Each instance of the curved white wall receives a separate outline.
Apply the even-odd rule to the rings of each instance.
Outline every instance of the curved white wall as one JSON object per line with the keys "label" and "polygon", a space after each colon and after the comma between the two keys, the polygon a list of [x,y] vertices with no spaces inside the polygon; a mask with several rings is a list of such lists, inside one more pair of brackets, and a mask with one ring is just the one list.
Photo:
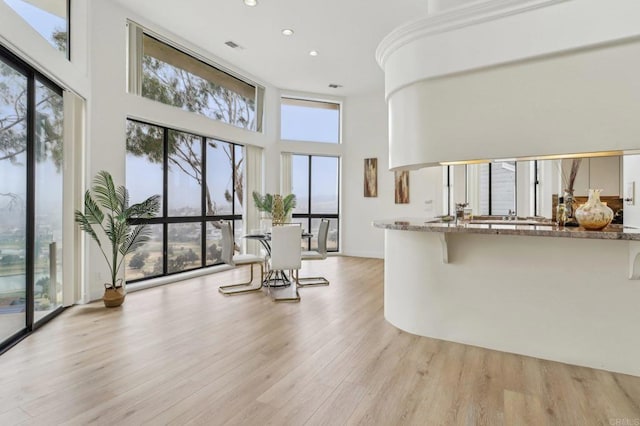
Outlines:
{"label": "curved white wall", "polygon": [[633,119],[640,111],[637,101],[640,91],[636,76],[640,70],[640,49],[639,34],[640,2],[629,0],[606,2],[590,0],[492,0],[434,15],[408,24],[394,31],[378,46],[377,57],[385,72],[386,91],[389,107],[390,168],[413,169],[448,161],[632,149],[640,147],[635,137],[640,129]]}
{"label": "curved white wall", "polygon": [[527,61],[445,77],[420,81],[404,87],[391,94],[388,100],[390,127],[390,167],[395,168],[413,168],[450,161],[620,150],[631,150],[639,148],[640,122],[635,119],[640,113],[640,41],[635,40],[542,59]]}
{"label": "curved white wall", "polygon": [[[609,2],[600,0],[486,0],[472,2],[466,7],[457,7],[447,10],[437,3],[433,12],[440,12],[419,18],[396,29],[381,41],[376,52],[376,58],[385,73],[386,96],[404,86],[418,81],[520,60],[571,51],[578,48],[623,40],[640,35],[640,3],[636,0],[619,0]],[[441,3],[447,6],[446,0],[436,0]]]}
{"label": "curved white wall", "polygon": [[385,318],[396,327],[415,334],[568,363],[640,376],[640,341],[636,337],[640,314],[637,304],[640,293],[640,283],[628,279],[628,259],[630,243],[625,241],[500,235],[449,234],[449,264],[442,263],[442,248],[438,233],[392,230],[385,230]]}

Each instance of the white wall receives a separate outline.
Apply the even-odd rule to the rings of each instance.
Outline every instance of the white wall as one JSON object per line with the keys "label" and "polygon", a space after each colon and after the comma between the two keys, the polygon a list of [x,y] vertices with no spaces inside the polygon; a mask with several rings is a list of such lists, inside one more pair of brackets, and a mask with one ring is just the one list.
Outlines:
{"label": "white wall", "polygon": [[[349,97],[345,103],[343,115],[344,119],[344,154],[342,168],[342,252],[346,255],[383,258],[384,252],[384,232],[371,226],[372,220],[406,217],[427,217],[429,206],[424,201],[432,200],[431,215],[438,215],[442,210],[442,199],[441,195],[442,173],[439,167],[410,172],[410,204],[394,204],[394,173],[388,170],[388,130],[387,109],[383,92],[380,91],[365,95]],[[378,198],[364,198],[364,158],[378,158]]]}
{"label": "white wall", "polygon": [[475,0],[426,0],[428,5],[428,13],[431,15],[436,13],[440,13],[450,9],[463,6],[470,3]]}

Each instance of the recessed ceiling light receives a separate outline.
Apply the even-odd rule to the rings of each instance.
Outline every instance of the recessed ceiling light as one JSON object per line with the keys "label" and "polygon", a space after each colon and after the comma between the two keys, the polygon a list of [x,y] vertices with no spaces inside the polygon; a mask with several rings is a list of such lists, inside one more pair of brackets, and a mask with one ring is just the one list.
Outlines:
{"label": "recessed ceiling light", "polygon": [[291,29],[284,29],[280,32],[285,36],[290,36],[294,34],[294,31]]}
{"label": "recessed ceiling light", "polygon": [[310,56],[318,56],[318,52],[315,50],[311,50],[309,53]]}
{"label": "recessed ceiling light", "polygon": [[257,6],[257,0],[244,0],[244,4],[247,6],[252,7]]}

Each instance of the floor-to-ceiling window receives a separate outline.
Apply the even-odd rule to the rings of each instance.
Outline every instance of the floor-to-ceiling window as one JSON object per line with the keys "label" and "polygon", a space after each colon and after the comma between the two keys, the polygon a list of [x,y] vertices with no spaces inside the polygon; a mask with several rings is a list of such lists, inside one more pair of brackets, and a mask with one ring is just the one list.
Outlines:
{"label": "floor-to-ceiling window", "polygon": [[[126,278],[129,282],[196,269],[221,263],[221,234],[215,223],[220,220],[232,220],[237,245],[239,245],[243,227],[244,171],[244,149],[241,145],[203,136],[183,128],[179,130],[129,119],[127,133],[127,154],[126,167],[127,183],[132,195],[132,202],[156,194],[162,195],[162,211],[158,217],[142,221],[150,225],[154,238],[127,259]],[[262,131],[264,88],[178,44],[129,20],[127,24],[129,33],[128,92],[233,126],[254,132]]]}
{"label": "floor-to-ceiling window", "polygon": [[[316,237],[321,219],[326,217],[330,221],[327,245],[328,251],[339,251],[339,157],[294,154],[292,158],[292,191],[296,195],[297,203],[293,213],[293,221],[301,223],[303,228],[310,231]],[[317,238],[315,237],[302,244],[306,250],[317,249]]]}
{"label": "floor-to-ceiling window", "polygon": [[62,301],[62,179],[63,143],[62,133],[63,113],[62,90],[12,54],[0,47],[0,349],[60,309]]}
{"label": "floor-to-ceiling window", "polygon": [[301,243],[304,250],[317,249],[317,234],[321,219],[326,218],[330,220],[327,247],[329,251],[339,251],[339,220],[340,166],[341,120],[341,104],[337,102],[284,96],[281,99],[281,139],[285,141],[308,142],[308,144],[297,144],[298,148],[308,146],[310,152],[318,151],[319,145],[321,151],[337,153],[337,155],[328,154],[324,155],[310,154],[298,151],[294,153],[283,155],[283,191],[290,189],[296,196],[297,204],[293,212],[293,221],[301,223],[303,228],[310,231],[315,237]]}
{"label": "floor-to-ceiling window", "polygon": [[221,235],[215,222],[222,219],[232,220],[237,244],[242,234],[244,163],[243,147],[235,144],[129,119],[127,126],[127,144],[126,177],[132,204],[155,194],[162,195],[162,207],[159,217],[137,221],[149,224],[152,230],[152,240],[140,248],[126,259],[126,278],[129,282],[196,269],[220,263],[221,249]]}

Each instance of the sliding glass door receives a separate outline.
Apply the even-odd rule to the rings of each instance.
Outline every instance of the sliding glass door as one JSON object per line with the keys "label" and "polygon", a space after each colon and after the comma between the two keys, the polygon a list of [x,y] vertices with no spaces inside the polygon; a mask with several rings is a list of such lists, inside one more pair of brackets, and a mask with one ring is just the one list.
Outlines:
{"label": "sliding glass door", "polygon": [[26,276],[27,192],[27,175],[26,171],[27,157],[27,108],[28,76],[4,61],[0,61],[0,341],[3,341],[26,328],[26,304],[27,280]]}
{"label": "sliding glass door", "polygon": [[0,47],[0,351],[58,311],[62,304],[62,179],[63,141],[62,135],[63,113],[62,91],[22,61]]}

